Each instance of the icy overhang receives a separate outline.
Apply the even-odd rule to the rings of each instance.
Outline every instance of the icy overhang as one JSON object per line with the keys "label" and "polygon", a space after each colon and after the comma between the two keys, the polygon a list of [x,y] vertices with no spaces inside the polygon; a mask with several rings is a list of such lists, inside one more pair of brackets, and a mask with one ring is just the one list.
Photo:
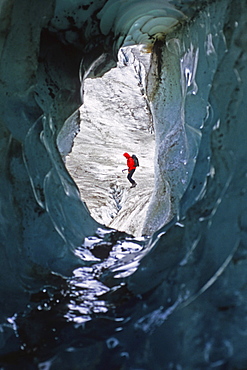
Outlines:
{"label": "icy overhang", "polygon": [[100,27],[101,31],[104,35],[108,35],[112,31],[116,39],[116,46],[117,50],[121,46],[126,46],[140,44],[148,45],[154,42],[155,39],[163,37],[167,32],[181,20],[185,18],[182,12],[176,9],[166,1],[157,0],[153,1],[146,0],[140,1],[134,0],[126,2],[127,1],[119,1],[111,0],[107,2],[98,15],[100,22]]}
{"label": "icy overhang", "polygon": [[96,1],[90,2],[86,0],[74,0],[73,2],[61,1],[57,2],[54,10],[54,14],[49,24],[49,29],[59,35],[59,39],[65,44],[75,45],[79,48],[89,50],[94,52],[100,44],[104,43],[104,47],[101,49],[102,53],[107,50],[113,50],[116,56],[120,47],[141,44],[148,46],[152,45],[154,41],[161,38],[182,20],[186,18],[184,14],[180,11],[167,0],[156,0],[152,1],[146,0],[130,0],[126,1],[122,0],[116,1],[117,0],[102,1]]}

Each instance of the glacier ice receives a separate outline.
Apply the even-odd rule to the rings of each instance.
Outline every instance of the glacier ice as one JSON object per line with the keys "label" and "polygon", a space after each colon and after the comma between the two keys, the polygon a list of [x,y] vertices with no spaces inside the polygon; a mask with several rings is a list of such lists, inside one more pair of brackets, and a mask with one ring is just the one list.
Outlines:
{"label": "glacier ice", "polygon": [[[138,240],[118,231],[108,230],[91,218],[85,204],[81,201],[77,187],[67,171],[57,146],[57,138],[66,121],[80,107],[83,76],[98,77],[116,65],[117,50],[122,45],[139,37],[137,23],[140,10],[140,24],[150,12],[150,2],[130,1],[47,1],[38,2],[4,0],[1,4],[0,121],[1,178],[0,227],[1,294],[0,359],[2,367],[75,368],[80,363],[82,368],[132,368],[181,369],[243,369],[247,367],[246,346],[246,257],[247,237],[246,178],[246,90],[247,86],[246,47],[246,1],[221,0],[217,1],[153,1],[154,18],[159,10],[178,21],[170,28],[164,17],[164,31],[152,20],[144,24],[150,27],[147,50],[152,50],[152,63],[146,87],[155,123],[157,169],[150,218],[159,227],[148,240]],[[87,309],[88,321],[83,321],[73,310]],[[171,203],[166,200],[164,187],[169,186],[172,196]],[[84,289],[83,282],[91,283],[95,291]],[[166,219],[171,207],[174,218]],[[127,265],[132,269],[129,276]]]}
{"label": "glacier ice", "polygon": [[[155,141],[152,125],[152,119],[145,93],[145,77],[149,68],[150,54],[140,52],[140,47],[120,49],[118,60],[118,65],[100,78],[84,80],[84,101],[80,111],[80,131],[75,138],[72,151],[65,159],[67,168],[77,184],[83,199],[86,203],[93,218],[99,222],[112,228],[123,231],[136,236],[141,236],[146,214],[153,188],[154,170],[153,162]],[[129,187],[129,182],[126,177],[128,172],[122,172],[126,167],[126,160],[123,156],[123,152],[129,152],[138,154],[141,162],[134,176],[138,185],[133,193]],[[70,125],[69,132],[77,125],[78,118],[75,114],[75,119],[65,124],[59,135],[59,142],[64,141],[66,149],[70,141],[68,139],[68,125]],[[74,134],[69,136],[74,139]]]}

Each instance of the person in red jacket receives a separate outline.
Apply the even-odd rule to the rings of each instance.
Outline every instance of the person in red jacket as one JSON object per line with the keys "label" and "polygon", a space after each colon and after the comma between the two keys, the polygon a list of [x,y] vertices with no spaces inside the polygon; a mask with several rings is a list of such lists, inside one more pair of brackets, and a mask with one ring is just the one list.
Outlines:
{"label": "person in red jacket", "polygon": [[136,168],[134,159],[127,153],[124,153],[123,155],[127,160],[128,172],[127,179],[130,181],[131,185],[132,183],[131,188],[134,188],[137,184],[132,178],[132,177],[134,173]]}

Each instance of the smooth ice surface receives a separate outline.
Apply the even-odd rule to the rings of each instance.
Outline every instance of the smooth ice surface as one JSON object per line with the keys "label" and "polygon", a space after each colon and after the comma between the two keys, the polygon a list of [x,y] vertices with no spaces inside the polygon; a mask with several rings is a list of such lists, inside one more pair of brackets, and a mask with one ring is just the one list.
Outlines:
{"label": "smooth ice surface", "polygon": [[[138,369],[243,369],[247,368],[246,273],[247,223],[246,104],[247,88],[246,1],[220,0],[210,2],[189,0],[159,1],[80,1],[44,0],[39,2],[5,0],[1,3],[0,116],[0,182],[1,186],[0,213],[1,226],[0,231],[0,362],[2,368],[74,369],[102,369],[107,368]],[[68,119],[82,104],[84,78],[101,76],[116,65],[118,47],[139,38],[140,25],[144,29],[146,49],[153,52],[145,91],[152,110],[155,127],[156,151],[155,189],[149,210],[149,224],[157,230],[150,238],[137,238],[113,229],[107,229],[91,217],[75,183],[67,172],[63,158],[70,149],[79,122]],[[68,142],[59,139],[59,132],[68,129]],[[176,214],[165,226],[169,212]],[[166,200],[166,190],[169,186],[172,197]],[[57,145],[62,147],[62,157]]]}

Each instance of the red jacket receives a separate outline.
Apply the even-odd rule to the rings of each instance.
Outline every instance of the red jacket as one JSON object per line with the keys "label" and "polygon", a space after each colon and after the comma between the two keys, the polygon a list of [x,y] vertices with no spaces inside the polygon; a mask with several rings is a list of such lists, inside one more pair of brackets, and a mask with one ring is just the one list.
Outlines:
{"label": "red jacket", "polygon": [[124,153],[123,155],[127,160],[127,164],[129,172],[130,171],[134,169],[136,169],[135,163],[134,159],[127,153]]}

